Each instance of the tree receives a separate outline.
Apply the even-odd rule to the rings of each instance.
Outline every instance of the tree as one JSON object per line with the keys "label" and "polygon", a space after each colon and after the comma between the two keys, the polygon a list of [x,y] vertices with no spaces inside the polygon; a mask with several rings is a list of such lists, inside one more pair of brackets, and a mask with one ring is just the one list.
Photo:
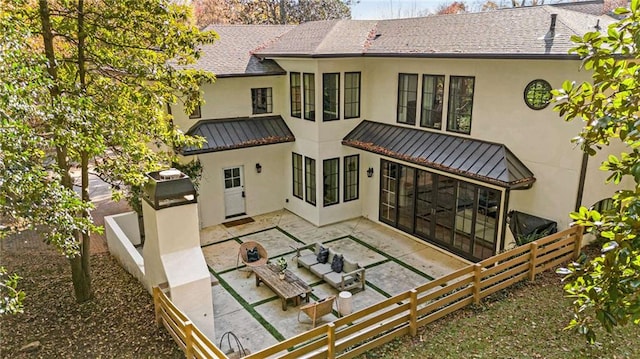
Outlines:
{"label": "tree", "polygon": [[[0,209],[3,215],[17,223],[44,227],[44,239],[58,248],[69,258],[76,299],[81,303],[92,298],[90,270],[90,233],[97,231],[90,216],[91,204],[88,189],[90,162],[99,174],[115,186],[138,185],[144,183],[144,173],[169,163],[174,156],[173,148],[200,143],[197,139],[189,138],[174,126],[164,110],[166,105],[184,99],[186,107],[192,111],[201,99],[199,84],[214,80],[213,74],[185,68],[199,56],[197,44],[214,42],[215,32],[202,33],[190,23],[191,9],[168,0],[138,0],[134,1],[104,0],[49,1],[45,0],[0,0],[0,33],[2,37],[2,56],[0,102],[2,125],[2,166],[0,170]],[[77,166],[80,170],[80,195],[75,193],[71,170]]]}
{"label": "tree", "polygon": [[446,4],[441,4],[436,11],[436,15],[456,14],[465,13],[466,11],[466,6],[464,2],[462,2],[454,1],[448,5]]}
{"label": "tree", "polygon": [[351,14],[350,7],[354,2],[353,0],[197,0],[192,3],[198,26],[203,27],[213,23],[232,24],[297,24],[309,21],[340,19],[350,18]]}
{"label": "tree", "polygon": [[613,196],[614,204],[613,210],[599,212],[582,207],[578,212],[570,214],[576,223],[588,227],[590,231],[605,239],[600,256],[591,260],[573,263],[558,272],[567,275],[565,289],[574,304],[574,317],[568,326],[585,335],[587,340],[593,343],[597,337],[594,330],[598,325],[610,332],[617,325],[640,324],[640,199],[640,92],[640,53],[640,0],[632,0],[629,9],[616,9],[617,13],[626,17],[609,27],[605,33],[590,32],[581,37],[577,36],[571,38],[578,45],[570,51],[583,57],[582,67],[593,72],[591,81],[581,83],[565,82],[561,89],[553,91],[559,102],[554,108],[567,120],[580,119],[586,124],[574,141],[590,156],[613,142],[620,142],[628,147],[628,152],[609,156],[600,168],[611,173],[607,181],[620,184],[624,181],[632,184],[630,188],[621,189]]}

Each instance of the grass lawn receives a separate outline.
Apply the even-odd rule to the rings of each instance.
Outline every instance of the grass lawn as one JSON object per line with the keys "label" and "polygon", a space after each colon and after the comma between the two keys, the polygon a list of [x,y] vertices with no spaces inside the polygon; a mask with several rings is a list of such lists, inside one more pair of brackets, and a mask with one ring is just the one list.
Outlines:
{"label": "grass lawn", "polygon": [[586,344],[583,338],[572,332],[563,329],[569,321],[572,315],[569,299],[563,297],[562,285],[557,275],[551,271],[537,277],[534,283],[520,283],[507,292],[502,292],[478,306],[471,306],[420,329],[416,337],[405,336],[395,340],[375,350],[369,351],[360,358],[377,358],[640,358],[640,326],[619,327],[612,333],[598,332],[598,345],[593,346]]}

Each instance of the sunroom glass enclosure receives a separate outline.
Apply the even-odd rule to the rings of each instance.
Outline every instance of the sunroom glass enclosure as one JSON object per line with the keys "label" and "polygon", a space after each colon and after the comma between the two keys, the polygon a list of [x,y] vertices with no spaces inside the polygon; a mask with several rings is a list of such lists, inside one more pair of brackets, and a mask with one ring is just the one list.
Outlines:
{"label": "sunroom glass enclosure", "polygon": [[445,248],[468,259],[476,261],[492,256],[496,251],[498,229],[501,213],[500,207],[502,192],[465,181],[385,160],[381,160],[380,193],[380,202],[379,219],[383,222],[432,243]]}

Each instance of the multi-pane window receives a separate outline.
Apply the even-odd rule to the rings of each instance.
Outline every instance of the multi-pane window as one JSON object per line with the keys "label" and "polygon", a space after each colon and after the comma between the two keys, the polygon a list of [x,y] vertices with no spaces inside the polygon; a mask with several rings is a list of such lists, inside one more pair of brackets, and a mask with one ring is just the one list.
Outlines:
{"label": "multi-pane window", "polygon": [[316,176],[315,159],[310,158],[305,156],[305,197],[307,202],[313,205],[316,205]]}
{"label": "multi-pane window", "polygon": [[296,153],[292,153],[292,161],[293,183],[293,195],[298,198],[303,199],[303,170],[302,155]]}
{"label": "multi-pane window", "polygon": [[360,72],[345,72],[344,97],[344,118],[347,119],[352,118],[356,118],[360,117],[360,80],[361,82]]}
{"label": "multi-pane window", "polygon": [[470,134],[474,87],[475,77],[450,76],[449,92],[447,130],[461,133]]}
{"label": "multi-pane window", "polygon": [[399,74],[398,89],[397,120],[398,123],[415,124],[416,114],[417,88],[418,76],[417,74]]}
{"label": "multi-pane window", "polygon": [[340,82],[340,73],[325,73],[323,76],[323,121],[338,120],[339,118],[339,108],[340,96],[339,92]]}
{"label": "multi-pane window", "polygon": [[189,113],[189,118],[192,119],[196,119],[201,118],[201,108],[199,104],[198,104],[190,114]]}
{"label": "multi-pane window", "polygon": [[315,77],[313,73],[304,73],[303,75],[304,99],[304,119],[308,120],[315,121]]}
{"label": "multi-pane window", "polygon": [[359,155],[354,155],[350,156],[344,156],[344,202],[353,200],[358,199],[359,195]]}
{"label": "multi-pane window", "polygon": [[253,114],[257,114],[272,113],[272,108],[273,104],[272,97],[272,88],[271,87],[267,88],[257,88],[251,89],[252,103],[252,108]]}
{"label": "multi-pane window", "polygon": [[420,125],[427,128],[440,129],[442,120],[443,97],[444,93],[444,84],[445,78],[441,75],[423,75],[422,94],[422,103],[421,120]]}
{"label": "multi-pane window", "polygon": [[498,227],[500,216],[500,204],[502,193],[498,190],[483,187],[476,184],[381,159],[380,208],[379,217],[382,222],[446,248],[467,258],[475,261],[484,259],[493,255],[497,249]]}
{"label": "multi-pane window", "polygon": [[301,103],[301,77],[299,72],[290,72],[290,98],[291,116],[299,118],[301,117]]}
{"label": "multi-pane window", "polygon": [[333,159],[328,159],[323,161],[323,205],[326,206],[339,203],[339,158],[335,158]]}

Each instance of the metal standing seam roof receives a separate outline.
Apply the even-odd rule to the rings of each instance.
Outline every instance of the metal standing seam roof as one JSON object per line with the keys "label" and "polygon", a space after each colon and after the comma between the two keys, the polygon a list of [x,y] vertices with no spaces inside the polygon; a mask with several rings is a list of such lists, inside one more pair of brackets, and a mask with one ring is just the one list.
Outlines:
{"label": "metal standing seam roof", "polygon": [[535,181],[534,175],[505,145],[445,134],[368,121],[364,121],[343,138],[342,144],[348,146],[432,168],[512,189],[528,187]]}
{"label": "metal standing seam roof", "polygon": [[195,124],[187,133],[188,135],[204,137],[206,141],[201,148],[190,147],[182,150],[182,155],[191,155],[214,152],[265,145],[289,142],[295,141],[295,137],[284,121],[281,116],[268,116],[264,117],[251,117],[202,120]]}

